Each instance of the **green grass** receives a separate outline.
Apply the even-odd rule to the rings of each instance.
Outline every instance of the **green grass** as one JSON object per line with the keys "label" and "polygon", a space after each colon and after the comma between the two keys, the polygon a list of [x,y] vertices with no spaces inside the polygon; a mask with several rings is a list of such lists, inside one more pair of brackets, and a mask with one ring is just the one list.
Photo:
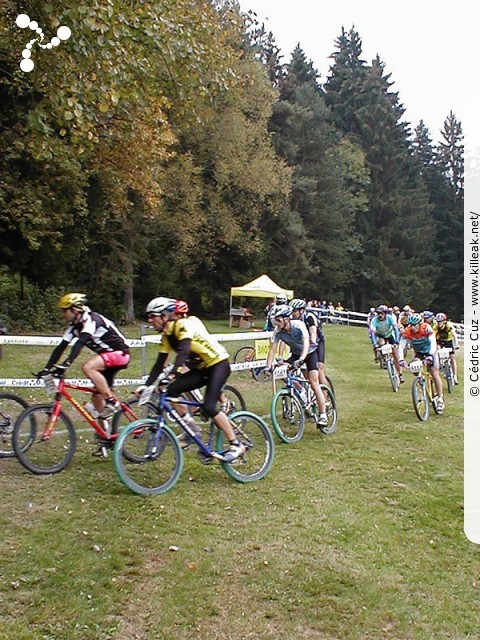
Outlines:
{"label": "green grass", "polygon": [[[30,476],[15,460],[0,460],[2,555],[2,581],[0,585],[0,638],[24,640],[226,639],[417,640],[478,638],[479,618],[476,605],[480,583],[479,551],[463,535],[463,387],[456,387],[453,395],[446,394],[446,413],[423,424],[416,419],[410,397],[411,375],[396,395],[391,390],[386,373],[375,367],[365,329],[327,326],[327,369],[334,380],[339,407],[339,429],[333,436],[321,436],[309,422],[303,440],[295,445],[283,445],[276,439],[276,461],[266,479],[250,486],[234,483],[218,466],[204,467],[188,452],[182,476],[173,491],[152,499],[133,495],[120,484],[110,460],[100,461],[89,456],[90,443],[82,442],[70,467],[54,477]],[[49,349],[5,346],[1,374],[6,377],[29,377],[29,370],[42,367]],[[229,380],[243,391],[249,408],[268,416],[271,385],[254,382],[249,373],[234,373]],[[214,324],[211,331],[226,332],[225,324]],[[140,366],[137,353],[128,376]],[[149,363],[155,359],[154,346],[149,347]],[[27,392],[41,401],[43,391]]]}

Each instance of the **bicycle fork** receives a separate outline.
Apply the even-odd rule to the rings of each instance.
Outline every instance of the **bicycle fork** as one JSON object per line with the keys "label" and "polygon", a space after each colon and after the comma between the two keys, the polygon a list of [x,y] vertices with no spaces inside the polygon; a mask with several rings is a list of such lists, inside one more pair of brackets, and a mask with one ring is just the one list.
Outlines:
{"label": "bicycle fork", "polygon": [[58,419],[61,408],[60,402],[56,401],[53,411],[47,413],[48,419],[44,427],[40,440],[43,441],[48,441],[51,437]]}

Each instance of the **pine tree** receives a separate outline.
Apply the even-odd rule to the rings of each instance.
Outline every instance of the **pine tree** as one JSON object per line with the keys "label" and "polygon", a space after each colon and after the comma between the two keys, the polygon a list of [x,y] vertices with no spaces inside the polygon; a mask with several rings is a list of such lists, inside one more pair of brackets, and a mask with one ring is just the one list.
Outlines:
{"label": "pine tree", "polygon": [[333,117],[345,136],[360,145],[364,152],[370,178],[368,197],[368,212],[356,215],[356,230],[361,240],[361,252],[357,253],[355,281],[353,285],[357,307],[364,308],[382,301],[400,305],[407,302],[419,307],[432,298],[428,278],[422,277],[422,269],[428,267],[428,258],[425,254],[424,245],[432,224],[427,190],[419,178],[417,166],[413,160],[408,141],[409,131],[407,125],[401,121],[404,111],[397,94],[391,90],[390,76],[384,73],[384,63],[377,57],[369,67],[361,58],[362,46],[358,33],[353,29],[347,34],[344,29],[337,43],[338,51],[332,56],[335,60],[325,86],[326,100],[332,111]]}

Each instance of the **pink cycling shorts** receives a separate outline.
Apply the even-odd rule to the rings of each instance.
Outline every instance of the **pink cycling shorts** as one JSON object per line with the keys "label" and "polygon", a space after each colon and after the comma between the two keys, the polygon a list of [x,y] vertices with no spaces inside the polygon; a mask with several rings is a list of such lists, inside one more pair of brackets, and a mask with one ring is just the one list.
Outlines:
{"label": "pink cycling shorts", "polygon": [[106,352],[99,354],[105,364],[106,368],[117,367],[126,367],[130,360],[130,354],[126,354],[121,351],[114,351],[112,352]]}

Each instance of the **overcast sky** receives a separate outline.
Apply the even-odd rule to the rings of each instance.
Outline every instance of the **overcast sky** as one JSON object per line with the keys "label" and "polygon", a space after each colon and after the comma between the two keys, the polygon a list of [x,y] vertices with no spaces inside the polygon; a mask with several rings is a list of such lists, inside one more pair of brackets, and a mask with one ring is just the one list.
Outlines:
{"label": "overcast sky", "polygon": [[462,123],[465,134],[475,134],[465,127],[465,118],[469,126],[475,124],[479,113],[480,89],[478,85],[480,54],[478,35],[480,21],[476,20],[476,3],[472,0],[404,0],[398,3],[385,0],[333,0],[327,3],[320,0],[238,0],[242,11],[253,10],[272,33],[284,56],[283,62],[288,62],[291,52],[298,42],[321,75],[320,82],[324,82],[333,60],[329,57],[335,50],[335,41],[341,33],[342,25],[348,31],[353,25],[362,39],[364,60],[368,63],[378,54],[385,65],[385,73],[391,73],[392,90],[398,92],[400,101],[406,109],[404,118],[415,126],[423,119],[434,142],[440,141],[444,121],[450,109]]}

